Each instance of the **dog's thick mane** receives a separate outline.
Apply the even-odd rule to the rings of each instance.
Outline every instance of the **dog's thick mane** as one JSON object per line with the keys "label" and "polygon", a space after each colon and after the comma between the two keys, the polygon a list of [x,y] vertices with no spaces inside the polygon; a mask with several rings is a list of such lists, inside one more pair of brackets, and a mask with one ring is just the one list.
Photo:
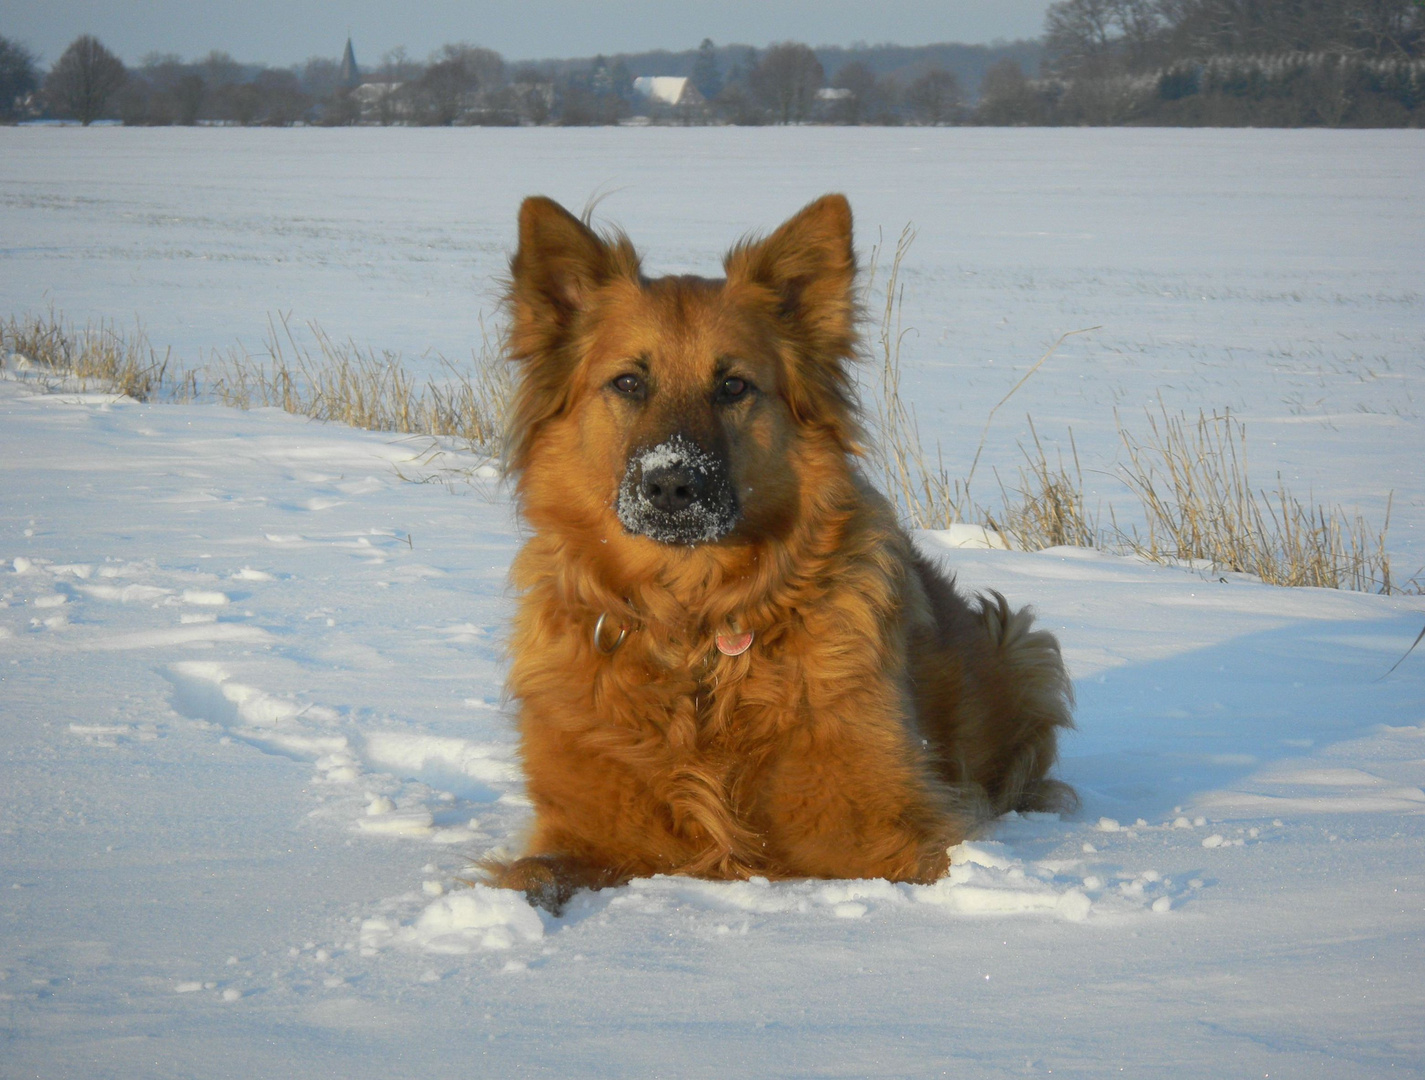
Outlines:
{"label": "dog's thick mane", "polygon": [[[855,512],[819,497],[816,513],[805,518],[787,538],[766,538],[749,545],[733,547],[652,548],[641,544],[639,565],[610,567],[605,553],[572,530],[542,529],[519,558],[540,564],[538,569],[515,565],[516,586],[546,584],[566,607],[617,614],[629,623],[648,622],[675,625],[695,624],[714,629],[733,621],[766,625],[818,599],[843,565],[862,552],[847,531]],[[855,484],[848,476],[838,487],[849,488]]]}

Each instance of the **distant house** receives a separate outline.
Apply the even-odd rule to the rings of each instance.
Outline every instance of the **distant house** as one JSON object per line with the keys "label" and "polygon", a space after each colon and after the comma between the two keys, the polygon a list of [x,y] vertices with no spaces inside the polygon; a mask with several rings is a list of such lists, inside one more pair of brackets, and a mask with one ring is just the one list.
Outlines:
{"label": "distant house", "polygon": [[665,76],[641,76],[634,79],[633,86],[634,92],[651,103],[675,107],[693,107],[705,104],[705,99],[693,84],[690,78]]}
{"label": "distant house", "polygon": [[850,88],[823,87],[817,90],[812,105],[812,116],[818,120],[843,123],[850,122],[855,106],[856,95]]}

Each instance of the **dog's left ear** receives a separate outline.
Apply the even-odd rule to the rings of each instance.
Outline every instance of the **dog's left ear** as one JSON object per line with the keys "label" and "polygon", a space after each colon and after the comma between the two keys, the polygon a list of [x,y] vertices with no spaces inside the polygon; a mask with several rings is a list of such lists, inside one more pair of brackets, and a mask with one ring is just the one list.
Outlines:
{"label": "dog's left ear", "polygon": [[764,239],[740,244],[727,254],[724,265],[729,285],[748,284],[764,287],[775,298],[778,316],[785,326],[788,340],[796,352],[796,370],[788,373],[793,407],[800,419],[830,421],[849,448],[854,439],[851,416],[854,411],[847,363],[854,353],[856,342],[856,307],[854,297],[856,265],[852,239],[852,212],[844,194],[828,194],[808,205]]}
{"label": "dog's left ear", "polygon": [[637,255],[622,235],[606,240],[554,201],[540,195],[524,199],[519,212],[519,247],[511,262],[511,296],[517,336],[535,338],[529,343],[532,352],[552,342],[543,339],[557,338],[588,305],[590,294],[619,274],[638,276]]}
{"label": "dog's left ear", "polygon": [[852,212],[844,194],[829,194],[809,204],[763,240],[739,245],[728,254],[724,264],[728,281],[756,283],[772,290],[780,302],[780,313],[814,351],[828,357],[848,357],[854,346],[855,314],[853,291],[856,268],[852,239]]}

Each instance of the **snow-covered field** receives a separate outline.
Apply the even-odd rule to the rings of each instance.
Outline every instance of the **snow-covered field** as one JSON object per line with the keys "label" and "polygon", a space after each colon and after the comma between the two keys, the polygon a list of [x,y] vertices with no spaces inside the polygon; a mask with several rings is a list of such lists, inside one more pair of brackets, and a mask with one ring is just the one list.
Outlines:
{"label": "snow-covered field", "polygon": [[[1021,1074],[1370,1077],[1425,1072],[1425,654],[1386,674],[1425,623],[1422,598],[1279,589],[1077,550],[946,552],[967,587],[993,586],[1034,605],[1062,638],[1079,693],[1079,730],[1065,745],[1063,772],[1085,797],[1077,818],[1012,820],[958,853],[951,878],[931,888],[860,882],[719,885],[663,878],[579,899],[558,921],[463,881],[471,858],[516,841],[527,812],[501,691],[507,567],[520,535],[493,470],[417,440],[364,433],[284,415],[50,392],[10,372],[0,384],[0,1076],[992,1076]],[[600,212],[638,239],[653,271],[714,271],[722,247],[831,188],[849,192],[865,242],[920,227],[905,274],[906,390],[953,472],[964,473],[988,411],[1061,331],[1103,325],[1068,342],[995,419],[984,460],[1012,471],[1026,411],[1055,443],[1071,424],[1094,491],[1116,500],[1113,408],[1131,425],[1160,394],[1171,408],[1231,408],[1246,420],[1254,474],[1380,518],[1393,490],[1392,548],[1403,577],[1425,562],[1425,135],[1420,132],[910,131],[177,131],[0,129],[0,315],[56,306],[72,318],[134,322],[190,364],[212,348],[258,344],[269,313],[288,311],[365,345],[463,357],[491,315],[519,196],[539,190],[576,205],[607,190]]]}

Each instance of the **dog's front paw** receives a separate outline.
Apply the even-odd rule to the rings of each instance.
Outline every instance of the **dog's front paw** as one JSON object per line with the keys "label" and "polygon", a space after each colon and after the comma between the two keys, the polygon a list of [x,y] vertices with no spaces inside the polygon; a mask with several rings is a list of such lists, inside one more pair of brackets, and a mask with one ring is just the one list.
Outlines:
{"label": "dog's front paw", "polygon": [[575,893],[582,887],[599,888],[603,883],[599,875],[591,874],[588,867],[581,862],[557,855],[526,856],[511,863],[485,863],[483,867],[492,885],[523,892],[530,904],[558,916]]}

